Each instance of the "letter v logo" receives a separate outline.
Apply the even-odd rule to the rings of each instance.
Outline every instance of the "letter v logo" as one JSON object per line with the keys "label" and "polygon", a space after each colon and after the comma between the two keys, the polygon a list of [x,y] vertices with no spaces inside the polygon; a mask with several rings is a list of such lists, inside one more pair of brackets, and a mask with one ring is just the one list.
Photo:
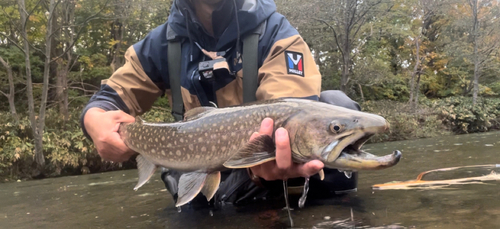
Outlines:
{"label": "letter v logo", "polygon": [[303,54],[297,52],[285,51],[285,58],[287,69],[287,73],[289,74],[293,74],[301,76],[304,76],[303,63]]}

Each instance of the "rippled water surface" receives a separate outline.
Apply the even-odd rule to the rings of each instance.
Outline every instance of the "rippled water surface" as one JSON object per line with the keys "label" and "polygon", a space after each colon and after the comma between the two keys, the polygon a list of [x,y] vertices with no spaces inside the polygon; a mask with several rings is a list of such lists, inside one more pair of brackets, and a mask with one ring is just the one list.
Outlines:
{"label": "rippled water surface", "polygon": [[[380,171],[362,171],[359,176],[358,192],[334,199],[317,201],[308,200],[305,208],[292,211],[295,227],[300,228],[500,228],[500,181],[488,181],[479,183],[455,185],[433,189],[387,190],[372,191],[371,185],[395,181],[414,180],[419,173],[429,170],[448,167],[487,164],[500,164],[500,132],[444,137],[438,138],[367,145],[366,150],[378,155],[387,154],[396,149],[403,151],[403,158],[396,167]],[[281,210],[285,202],[260,203],[237,208],[228,204],[211,216],[209,209],[196,209],[185,207],[179,214],[158,175],[136,192],[132,189],[137,181],[137,175],[135,170],[98,174],[0,184],[0,228],[286,228],[289,224],[286,211]],[[493,170],[489,169],[477,170],[452,173],[442,173],[443,179],[462,178],[464,174],[485,175]]]}

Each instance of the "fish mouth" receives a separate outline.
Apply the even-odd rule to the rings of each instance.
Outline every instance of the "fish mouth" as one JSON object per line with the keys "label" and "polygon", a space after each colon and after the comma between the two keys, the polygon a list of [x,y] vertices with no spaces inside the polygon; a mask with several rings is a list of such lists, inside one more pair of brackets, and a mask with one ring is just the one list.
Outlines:
{"label": "fish mouth", "polygon": [[325,163],[325,167],[348,171],[367,170],[375,170],[388,168],[394,166],[400,161],[402,154],[399,150],[396,150],[391,154],[383,156],[377,156],[361,150],[362,147],[370,137],[375,134],[359,132],[360,133],[353,133],[329,144],[323,151],[323,158],[326,159]]}
{"label": "fish mouth", "polygon": [[352,132],[346,134],[343,136],[339,136],[339,139],[330,143],[327,147],[324,148],[321,155],[326,161],[331,162],[336,160],[347,147],[355,151],[359,151],[362,146],[370,137],[374,135],[369,133],[363,132]]}

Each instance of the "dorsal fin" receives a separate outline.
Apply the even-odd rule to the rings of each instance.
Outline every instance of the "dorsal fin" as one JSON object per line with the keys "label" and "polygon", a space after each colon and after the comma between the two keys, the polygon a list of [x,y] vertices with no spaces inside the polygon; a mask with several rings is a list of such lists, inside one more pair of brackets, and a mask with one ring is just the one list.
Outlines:
{"label": "dorsal fin", "polygon": [[210,107],[206,106],[207,107],[198,107],[191,109],[186,112],[185,113],[184,117],[184,121],[189,121],[197,118],[198,116],[199,115],[205,112],[215,109],[214,107]]}
{"label": "dorsal fin", "polygon": [[139,124],[143,124],[144,122],[144,120],[138,116],[135,117],[135,122]]}

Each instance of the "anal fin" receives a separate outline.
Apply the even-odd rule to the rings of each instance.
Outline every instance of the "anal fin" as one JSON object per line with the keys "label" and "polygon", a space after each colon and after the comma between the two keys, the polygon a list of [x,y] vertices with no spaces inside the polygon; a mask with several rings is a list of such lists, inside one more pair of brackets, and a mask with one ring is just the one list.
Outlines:
{"label": "anal fin", "polygon": [[138,182],[136,186],[134,188],[135,191],[145,184],[151,177],[155,172],[157,167],[157,166],[152,163],[145,158],[141,155],[138,155],[136,159],[139,176]]}
{"label": "anal fin", "polygon": [[206,178],[202,189],[201,190],[201,191],[207,199],[207,201],[210,201],[212,199],[219,187],[220,182],[221,178],[221,173],[218,171],[208,174]]}
{"label": "anal fin", "polygon": [[179,180],[178,197],[176,207],[182,206],[194,199],[201,191],[207,198],[209,201],[214,195],[218,189],[221,177],[220,172],[216,171],[211,173],[195,172],[186,173],[182,174]]}
{"label": "anal fin", "polygon": [[266,135],[261,135],[250,141],[244,146],[235,154],[227,161],[223,165],[227,168],[235,169],[238,168],[246,168],[255,166],[275,159],[275,145],[273,140],[270,136]]}

